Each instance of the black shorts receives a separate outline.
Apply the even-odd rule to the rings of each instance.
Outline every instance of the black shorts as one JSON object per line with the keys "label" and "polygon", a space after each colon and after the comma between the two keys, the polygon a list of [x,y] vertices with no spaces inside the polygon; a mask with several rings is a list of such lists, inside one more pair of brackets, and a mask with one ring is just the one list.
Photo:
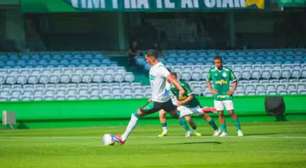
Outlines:
{"label": "black shorts", "polygon": [[178,108],[172,103],[171,98],[169,101],[161,103],[159,102],[152,102],[147,105],[144,107],[140,109],[144,114],[145,115],[151,114],[157,112],[161,110],[165,110],[167,112],[172,112],[176,110]]}

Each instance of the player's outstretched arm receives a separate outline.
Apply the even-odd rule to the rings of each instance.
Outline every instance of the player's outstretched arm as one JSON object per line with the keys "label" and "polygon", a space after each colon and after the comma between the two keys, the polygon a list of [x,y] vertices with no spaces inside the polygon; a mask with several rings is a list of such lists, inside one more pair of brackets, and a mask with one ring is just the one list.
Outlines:
{"label": "player's outstretched arm", "polygon": [[179,96],[182,97],[184,95],[185,91],[179,83],[172,75],[168,75],[167,78],[168,81],[176,87],[179,91]]}

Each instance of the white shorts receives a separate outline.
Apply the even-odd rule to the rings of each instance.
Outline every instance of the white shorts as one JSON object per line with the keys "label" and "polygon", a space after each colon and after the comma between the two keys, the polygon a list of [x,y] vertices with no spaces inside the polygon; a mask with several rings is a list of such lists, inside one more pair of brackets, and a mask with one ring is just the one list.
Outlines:
{"label": "white shorts", "polygon": [[215,107],[217,111],[224,111],[225,108],[227,111],[234,110],[234,108],[233,101],[231,100],[227,100],[219,101],[215,100],[214,103],[214,107]]}
{"label": "white shorts", "polygon": [[180,113],[180,118],[184,117],[188,115],[201,115],[203,114],[202,110],[203,109],[199,106],[192,108],[191,108],[184,106],[178,106],[177,109]]}

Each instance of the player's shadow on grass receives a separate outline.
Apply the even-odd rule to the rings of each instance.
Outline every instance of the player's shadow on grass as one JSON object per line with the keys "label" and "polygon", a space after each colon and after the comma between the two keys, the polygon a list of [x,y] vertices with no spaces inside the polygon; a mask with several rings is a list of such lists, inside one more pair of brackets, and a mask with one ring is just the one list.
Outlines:
{"label": "player's shadow on grass", "polygon": [[169,145],[173,144],[171,145],[183,144],[187,145],[198,144],[223,144],[221,142],[215,141],[198,141],[196,142],[186,142],[176,143],[172,143]]}
{"label": "player's shadow on grass", "polygon": [[283,133],[251,133],[244,136],[255,136],[268,135],[278,135]]}

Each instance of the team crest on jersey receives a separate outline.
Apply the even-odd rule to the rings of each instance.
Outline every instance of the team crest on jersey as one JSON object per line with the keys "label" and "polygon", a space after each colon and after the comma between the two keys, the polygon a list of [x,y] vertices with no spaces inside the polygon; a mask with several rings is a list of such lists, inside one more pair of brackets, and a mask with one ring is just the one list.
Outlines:
{"label": "team crest on jersey", "polygon": [[227,77],[227,74],[225,72],[221,75],[225,78]]}

